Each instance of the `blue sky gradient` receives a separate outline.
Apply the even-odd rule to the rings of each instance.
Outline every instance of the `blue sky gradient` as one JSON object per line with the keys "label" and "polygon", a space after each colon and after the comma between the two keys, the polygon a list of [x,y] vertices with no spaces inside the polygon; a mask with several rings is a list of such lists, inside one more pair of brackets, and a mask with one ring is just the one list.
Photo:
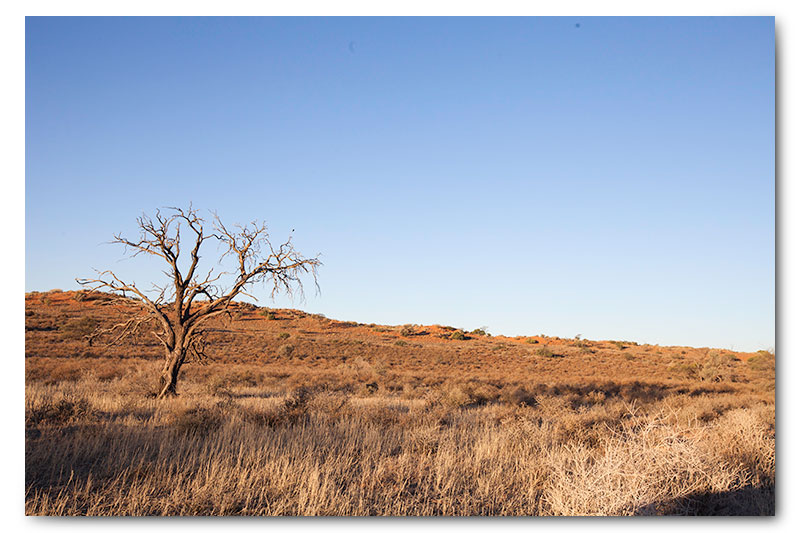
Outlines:
{"label": "blue sky gradient", "polygon": [[437,323],[469,328],[487,326],[492,334],[539,334],[753,350],[774,346],[775,45],[773,17],[705,18],[26,18],[26,290],[76,289],[75,279],[109,267],[134,280],[158,280],[160,266],[143,258],[121,260],[123,249],[105,244],[115,232],[136,235],[135,217],[165,205],[188,205],[217,211],[225,222],[266,220],[276,241],[294,229],[296,247],[308,256],[321,252],[320,296],[309,290],[305,301],[269,300],[264,287],[254,291],[263,306],[293,306],[339,319],[381,323]]}

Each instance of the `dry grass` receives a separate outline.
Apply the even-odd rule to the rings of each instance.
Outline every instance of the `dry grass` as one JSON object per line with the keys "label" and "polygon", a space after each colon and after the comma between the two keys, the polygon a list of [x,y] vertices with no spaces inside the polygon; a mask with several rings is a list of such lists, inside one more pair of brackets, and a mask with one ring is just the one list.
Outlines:
{"label": "dry grass", "polygon": [[[395,328],[348,324],[286,310],[244,310],[237,323],[220,325],[217,360],[208,366],[187,366],[177,399],[159,402],[147,396],[158,372],[158,351],[146,342],[115,348],[88,348],[60,326],[90,316],[102,323],[115,317],[107,300],[82,299],[69,292],[28,296],[26,346],[26,513],[32,515],[508,515],[774,514],[775,438],[773,354],[741,354],[703,349],[655,347],[597,341],[568,341],[540,336],[533,347],[526,340],[473,335],[461,340],[449,339],[454,330],[438,326]],[[280,333],[290,333],[292,351],[285,353]],[[558,357],[537,354],[540,345]]]}

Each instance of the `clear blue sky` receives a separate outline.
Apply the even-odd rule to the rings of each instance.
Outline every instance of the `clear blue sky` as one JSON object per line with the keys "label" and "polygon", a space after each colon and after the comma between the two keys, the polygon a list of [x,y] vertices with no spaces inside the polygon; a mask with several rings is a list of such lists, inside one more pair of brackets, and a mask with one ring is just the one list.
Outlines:
{"label": "clear blue sky", "polygon": [[111,266],[132,279],[155,280],[160,266],[142,258],[121,261],[123,249],[105,244],[115,232],[136,236],[135,217],[167,204],[216,209],[225,221],[266,220],[276,241],[294,228],[297,248],[307,255],[321,253],[320,296],[309,290],[305,301],[269,300],[264,289],[255,290],[263,305],[298,307],[339,319],[392,324],[437,323],[472,328],[486,325],[493,334],[539,334],[753,350],[774,346],[775,184],[774,18],[566,18],[367,19],[28,18],[26,22],[26,290],[77,289],[74,279]]}

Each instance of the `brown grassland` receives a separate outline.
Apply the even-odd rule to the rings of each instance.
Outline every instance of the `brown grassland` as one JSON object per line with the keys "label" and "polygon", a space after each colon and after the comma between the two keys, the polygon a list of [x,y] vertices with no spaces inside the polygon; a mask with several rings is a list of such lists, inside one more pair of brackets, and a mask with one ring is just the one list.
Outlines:
{"label": "brown grassland", "polygon": [[775,459],[774,356],[771,352],[741,353],[724,350],[545,337],[497,337],[440,326],[384,326],[337,321],[297,311],[237,304],[231,316],[214,322],[209,364],[185,366],[175,399],[152,399],[162,358],[158,340],[145,333],[120,346],[89,345],[82,337],[97,327],[118,321],[124,311],[109,295],[54,291],[26,294],[25,492],[28,515],[549,515],[774,514]]}

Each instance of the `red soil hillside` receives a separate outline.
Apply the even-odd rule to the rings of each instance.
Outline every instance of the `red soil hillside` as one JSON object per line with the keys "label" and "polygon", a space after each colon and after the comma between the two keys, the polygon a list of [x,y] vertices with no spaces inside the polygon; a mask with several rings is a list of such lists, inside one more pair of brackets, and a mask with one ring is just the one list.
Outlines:
{"label": "red soil hillside", "polygon": [[[450,381],[482,383],[499,390],[508,386],[545,387],[559,386],[654,387],[659,390],[755,389],[771,394],[775,357],[765,352],[743,353],[703,348],[652,346],[625,342],[564,339],[553,337],[495,337],[438,325],[389,326],[338,321],[292,309],[271,309],[238,303],[232,309],[231,315],[212,323],[210,366],[186,365],[187,373],[213,373],[221,364],[230,372],[241,366],[274,383],[285,383],[287,387],[301,384],[331,389],[354,389],[370,381],[386,392],[417,391]],[[77,379],[90,371],[100,379],[115,379],[136,368],[139,361],[161,359],[161,348],[154,336],[147,331],[120,345],[88,344],[83,337],[88,332],[124,319],[128,310],[113,297],[104,294],[52,291],[26,294],[26,376],[28,380]]]}

